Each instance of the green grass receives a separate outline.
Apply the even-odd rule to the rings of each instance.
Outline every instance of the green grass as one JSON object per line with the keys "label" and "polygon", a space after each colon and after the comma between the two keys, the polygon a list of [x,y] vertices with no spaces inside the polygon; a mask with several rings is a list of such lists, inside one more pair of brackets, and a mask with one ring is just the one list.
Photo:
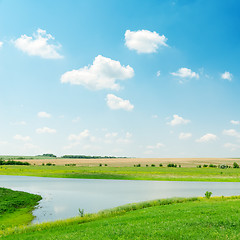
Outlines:
{"label": "green grass", "polygon": [[8,189],[4,188],[0,188],[0,229],[4,229],[15,226],[22,225],[30,223],[33,219],[32,213],[31,212],[36,204],[37,204],[37,202],[41,200],[41,196],[28,193],[25,192],[15,191]]}
{"label": "green grass", "polygon": [[203,198],[175,199],[159,200],[135,204],[127,205],[110,210],[102,211],[97,214],[93,214],[80,218],[81,217],[66,220],[29,226],[24,228],[16,228],[5,232],[4,239],[20,240],[31,239],[43,240],[66,239],[76,240],[79,239],[158,239],[240,239],[240,222],[239,218],[240,210],[240,196],[236,197],[216,197],[209,199]]}
{"label": "green grass", "polygon": [[148,180],[171,181],[201,181],[224,182],[240,182],[240,169],[236,169],[230,168],[226,169],[212,168],[178,168],[156,167],[92,167],[46,166],[39,166],[35,165],[27,166],[11,166],[5,165],[0,167],[0,175],[12,175],[31,176],[65,178],[74,178],[97,179],[106,179],[139,180]]}

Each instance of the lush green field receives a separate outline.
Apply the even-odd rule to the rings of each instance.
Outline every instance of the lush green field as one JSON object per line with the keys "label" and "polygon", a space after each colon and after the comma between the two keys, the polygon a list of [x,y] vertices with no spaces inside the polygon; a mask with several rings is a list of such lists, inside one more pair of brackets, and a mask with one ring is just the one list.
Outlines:
{"label": "lush green field", "polygon": [[33,217],[31,212],[36,204],[37,204],[37,202],[41,200],[41,196],[28,193],[24,192],[9,190],[11,189],[0,188],[0,229],[6,229],[6,228],[20,225],[24,225],[29,223],[32,221]]}
{"label": "lush green field", "polygon": [[196,198],[175,200],[173,199],[154,201],[124,206],[108,211],[104,211],[99,213],[67,220],[30,226],[25,228],[17,228],[11,231],[7,231],[3,239],[36,239],[40,240],[57,239],[69,239],[73,240],[82,239],[240,239],[240,222],[239,218],[240,210],[240,197],[214,197],[209,200],[205,198]]}
{"label": "lush green field", "polygon": [[29,176],[50,177],[73,178],[101,179],[113,179],[146,180],[155,180],[178,181],[208,181],[231,182],[240,182],[240,169],[230,168],[226,169],[212,168],[179,168],[157,167],[77,167],[55,166],[33,166],[35,165],[27,166],[13,166],[5,165],[0,167],[0,175],[16,175]]}

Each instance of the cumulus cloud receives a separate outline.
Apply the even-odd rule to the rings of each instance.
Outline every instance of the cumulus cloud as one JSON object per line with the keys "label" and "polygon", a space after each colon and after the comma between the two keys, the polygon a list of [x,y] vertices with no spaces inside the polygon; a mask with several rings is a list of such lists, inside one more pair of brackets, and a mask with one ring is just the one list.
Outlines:
{"label": "cumulus cloud", "polygon": [[11,125],[26,125],[26,122],[24,121],[20,121],[16,122],[12,122]]}
{"label": "cumulus cloud", "polygon": [[240,125],[240,121],[231,120],[230,123],[234,125]]}
{"label": "cumulus cloud", "polygon": [[132,111],[134,107],[135,106],[131,104],[129,100],[123,100],[123,99],[112,94],[108,94],[106,100],[107,100],[107,104],[109,108],[113,110],[122,109],[128,111]]}
{"label": "cumulus cloud", "polygon": [[22,36],[14,41],[13,42],[15,46],[15,47],[31,56],[39,56],[46,59],[59,59],[64,57],[58,53],[57,50],[61,48],[61,44],[52,44],[48,42],[54,40],[54,38],[51,34],[47,34],[46,30],[41,29],[39,28],[34,34],[33,32],[33,36],[21,35]]}
{"label": "cumulus cloud", "polygon": [[40,134],[47,133],[56,133],[56,131],[57,130],[46,127],[41,127],[43,128],[38,128],[36,129],[36,133]]}
{"label": "cumulus cloud", "polygon": [[38,117],[43,118],[50,118],[51,116],[52,115],[46,112],[38,112],[37,116],[38,114]]}
{"label": "cumulus cloud", "polygon": [[112,132],[114,133],[107,133],[105,134],[105,138],[108,139],[114,138],[118,136],[118,133],[116,132]]}
{"label": "cumulus cloud", "polygon": [[[176,72],[172,72],[171,75],[178,77],[182,79],[189,79],[195,78],[197,79],[199,78],[199,74],[196,74],[198,73],[192,71],[191,69],[185,68],[181,68]],[[184,81],[180,80],[180,83],[184,83],[182,82]]]}
{"label": "cumulus cloud", "polygon": [[233,77],[233,75],[229,72],[225,71],[225,72],[221,74],[221,78],[227,80],[231,81]]}
{"label": "cumulus cloud", "polygon": [[224,147],[230,149],[232,151],[234,151],[238,149],[239,147],[240,149],[240,145],[235,144],[231,143],[226,143],[225,142]]}
{"label": "cumulus cloud", "polygon": [[76,123],[80,121],[82,119],[79,117],[77,117],[73,119],[72,122]]}
{"label": "cumulus cloud", "polygon": [[24,145],[24,149],[36,149],[39,147],[35,145],[30,143],[25,143]]}
{"label": "cumulus cloud", "polygon": [[190,123],[190,120],[184,119],[176,114],[175,115],[174,113],[173,118],[170,122],[166,123],[172,126],[180,125],[182,124],[186,124]]}
{"label": "cumulus cloud", "polygon": [[3,45],[3,42],[0,41],[0,49]]}
{"label": "cumulus cloud", "polygon": [[70,149],[77,146],[81,144],[81,145],[85,142],[96,142],[97,140],[97,138],[93,136],[91,136],[89,131],[90,130],[86,129],[78,134],[70,134],[68,138],[68,139],[70,142],[71,143],[63,148],[66,149]]}
{"label": "cumulus cloud", "polygon": [[192,137],[192,133],[183,133],[183,132],[179,134],[179,139],[182,140],[188,139]]}
{"label": "cumulus cloud", "polygon": [[234,129],[230,129],[228,130],[223,130],[223,134],[229,136],[237,137],[240,138],[240,133],[238,132]]}
{"label": "cumulus cloud", "polygon": [[164,35],[160,36],[156,31],[152,32],[147,30],[143,30],[133,31],[127,30],[125,33],[125,44],[130,50],[134,50],[138,52],[139,53],[152,53],[157,52],[157,51],[160,46],[164,46],[164,47],[168,46],[166,43],[167,39]]}
{"label": "cumulus cloud", "polygon": [[118,138],[117,141],[118,143],[122,143],[126,144],[131,142],[132,134],[128,132],[126,132],[124,137]]}
{"label": "cumulus cloud", "polygon": [[23,136],[18,134],[13,137],[15,140],[25,141],[28,141],[32,139],[28,136]]}
{"label": "cumulus cloud", "polygon": [[157,71],[157,74],[156,74],[158,78],[161,74],[161,72],[159,71]]}
{"label": "cumulus cloud", "polygon": [[73,141],[82,141],[80,140],[85,139],[89,137],[90,135],[90,134],[89,130],[85,129],[84,131],[78,134],[70,134],[68,138],[68,140]]}
{"label": "cumulus cloud", "polygon": [[217,138],[217,136],[213,134],[209,133],[208,133],[204,135],[200,138],[195,141],[198,142],[204,142],[215,141]]}
{"label": "cumulus cloud", "polygon": [[61,83],[69,83],[75,85],[81,85],[89,89],[96,90],[107,89],[116,90],[120,90],[120,85],[115,81],[119,80],[123,80],[134,77],[134,70],[128,64],[126,67],[121,65],[119,61],[117,61],[98,55],[90,66],[86,66],[77,70],[68,71],[61,76]]}
{"label": "cumulus cloud", "polygon": [[161,143],[156,143],[158,144],[152,145],[147,146],[147,149],[158,149],[164,147],[165,147],[165,145]]}

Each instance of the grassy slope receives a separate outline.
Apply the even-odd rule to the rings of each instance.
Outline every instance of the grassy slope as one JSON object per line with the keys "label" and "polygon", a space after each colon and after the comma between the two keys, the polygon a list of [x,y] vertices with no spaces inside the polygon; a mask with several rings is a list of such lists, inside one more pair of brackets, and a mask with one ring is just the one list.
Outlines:
{"label": "grassy slope", "polygon": [[8,227],[12,227],[14,226],[27,224],[31,222],[33,218],[31,212],[39,200],[41,200],[41,196],[28,193],[24,192],[9,190],[11,189],[0,188],[0,229],[4,229]]}
{"label": "grassy slope", "polygon": [[156,180],[179,181],[208,181],[231,182],[240,182],[240,169],[235,169],[231,168],[227,169],[211,168],[183,168],[151,167],[76,167],[54,166],[0,166],[0,175],[17,175],[28,176],[51,177],[74,178],[102,179],[118,179],[141,180]]}
{"label": "grassy slope", "polygon": [[209,200],[203,199],[191,200],[185,200],[181,203],[177,203],[173,200],[166,201],[164,205],[159,202],[159,206],[155,206],[144,208],[139,207],[139,203],[134,206],[137,208],[141,208],[134,211],[120,212],[114,216],[97,219],[93,221],[81,224],[77,219],[71,223],[64,221],[60,224],[53,224],[53,226],[40,225],[30,228],[22,233],[16,233],[3,238],[6,239],[39,239],[37,240],[46,239],[69,239],[73,240],[82,239],[240,239],[240,233],[239,231],[240,225],[239,215],[240,211],[240,197],[235,199],[231,198],[213,198]]}

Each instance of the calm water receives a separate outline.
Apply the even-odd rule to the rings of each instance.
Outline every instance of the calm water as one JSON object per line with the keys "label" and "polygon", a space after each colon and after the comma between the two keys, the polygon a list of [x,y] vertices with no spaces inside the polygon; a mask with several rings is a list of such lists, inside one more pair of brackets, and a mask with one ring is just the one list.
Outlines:
{"label": "calm water", "polygon": [[163,198],[178,197],[203,196],[206,191],[212,191],[214,196],[221,196],[240,195],[240,183],[225,183],[203,182],[181,182],[159,181],[145,181],[123,180],[106,180],[84,179],[49,178],[17,176],[0,176],[0,187],[4,187],[38,194],[42,196],[44,200],[41,200],[37,209],[35,209],[33,213],[35,217],[34,223],[39,222],[50,221],[77,216],[79,208],[84,209],[85,213],[90,213],[109,208],[115,207],[123,204]]}

